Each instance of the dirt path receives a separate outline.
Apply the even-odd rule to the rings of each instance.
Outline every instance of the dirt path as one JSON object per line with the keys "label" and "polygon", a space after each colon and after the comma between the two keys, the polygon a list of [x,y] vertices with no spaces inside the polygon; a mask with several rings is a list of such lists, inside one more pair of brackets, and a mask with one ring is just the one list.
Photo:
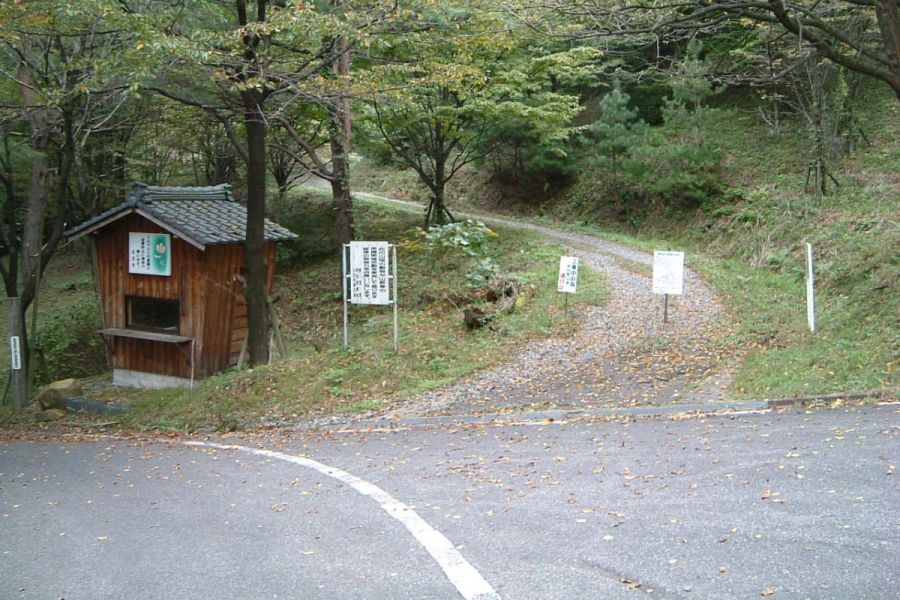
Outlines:
{"label": "dirt path", "polygon": [[[565,339],[551,339],[532,343],[503,365],[477,373],[441,389],[414,397],[384,413],[389,418],[445,414],[466,414],[558,408],[592,409],[722,401],[732,370],[731,353],[721,353],[718,334],[726,312],[712,291],[695,272],[685,269],[685,295],[669,300],[669,322],[663,325],[661,297],[651,293],[651,255],[598,238],[482,214],[473,215],[487,223],[527,229],[565,246],[571,255],[577,256],[594,270],[605,275],[612,296],[608,305],[590,308],[579,332]],[[366,194],[362,195],[381,201],[420,208],[415,204]]]}

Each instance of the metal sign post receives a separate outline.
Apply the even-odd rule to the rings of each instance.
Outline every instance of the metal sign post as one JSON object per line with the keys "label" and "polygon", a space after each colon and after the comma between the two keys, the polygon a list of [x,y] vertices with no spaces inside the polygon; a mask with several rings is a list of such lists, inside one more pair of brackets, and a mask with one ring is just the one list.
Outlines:
{"label": "metal sign post", "polygon": [[342,260],[344,311],[344,349],[349,348],[349,304],[393,305],[393,341],[394,351],[398,352],[398,307],[396,246],[385,242],[358,241],[343,245]]}
{"label": "metal sign post", "polygon": [[349,345],[349,323],[348,304],[350,280],[349,272],[347,267],[348,259],[349,245],[345,243],[342,247],[342,277],[343,315],[344,337],[344,350],[348,349]]}
{"label": "metal sign post", "polygon": [[652,286],[652,293],[664,295],[663,309],[664,307],[663,322],[667,324],[668,316],[668,305],[669,295],[681,295],[683,291],[684,261],[684,252],[672,251],[654,251]]}
{"label": "metal sign post", "polygon": [[395,354],[399,352],[398,343],[398,336],[399,332],[398,323],[398,285],[397,268],[396,245],[391,245],[393,266],[392,270],[393,286],[393,347]]}

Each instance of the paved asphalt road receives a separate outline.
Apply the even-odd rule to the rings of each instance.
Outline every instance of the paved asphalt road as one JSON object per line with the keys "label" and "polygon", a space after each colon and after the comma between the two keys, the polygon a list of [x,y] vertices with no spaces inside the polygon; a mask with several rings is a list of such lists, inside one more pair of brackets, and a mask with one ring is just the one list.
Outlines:
{"label": "paved asphalt road", "polygon": [[[168,442],[0,443],[0,599],[233,599],[280,598],[447,599],[464,598],[547,599],[667,598],[900,599],[900,476],[895,472],[900,456],[900,408],[890,406],[720,417],[419,427],[396,431],[284,433],[209,441],[281,452],[277,455]],[[455,546],[435,551],[443,539]]]}

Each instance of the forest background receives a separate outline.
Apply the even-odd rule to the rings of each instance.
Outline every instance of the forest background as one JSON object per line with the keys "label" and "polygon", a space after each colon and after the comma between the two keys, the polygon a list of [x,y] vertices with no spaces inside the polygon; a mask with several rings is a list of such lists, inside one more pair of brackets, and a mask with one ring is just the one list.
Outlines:
{"label": "forest background", "polygon": [[[132,180],[167,186],[230,183],[248,208],[246,293],[250,315],[249,363],[266,364],[269,351],[261,225],[267,213],[307,236],[281,253],[284,267],[315,283],[296,319],[298,345],[320,352],[333,341],[323,324],[334,310],[339,278],[320,262],[382,213],[354,204],[353,191],[379,191],[423,201],[420,238],[435,247],[468,246],[480,233],[448,224],[459,209],[487,208],[627,236],[632,245],[678,244],[705,257],[697,264],[730,302],[736,324],[733,345],[747,352],[732,392],[739,397],[895,388],[898,350],[898,213],[900,158],[900,19],[897,0],[615,2],[563,0],[527,1],[191,1],[92,0],[80,2],[11,0],[0,7],[0,267],[7,296],[20,298],[27,365],[37,381],[96,371],[104,350],[92,332],[99,317],[95,302],[53,302],[53,289],[90,289],[89,258],[58,257],[64,229],[121,202]],[[808,336],[798,315],[804,242],[814,243],[818,254],[822,334]],[[479,284],[512,268],[477,242],[465,254],[464,279]],[[324,389],[346,396],[345,373],[333,374]],[[49,291],[45,309],[35,305],[43,282]],[[325,182],[328,199],[304,185]],[[44,282],[56,260],[63,275]],[[329,313],[307,310],[322,303]],[[443,260],[432,252],[423,263]]]}

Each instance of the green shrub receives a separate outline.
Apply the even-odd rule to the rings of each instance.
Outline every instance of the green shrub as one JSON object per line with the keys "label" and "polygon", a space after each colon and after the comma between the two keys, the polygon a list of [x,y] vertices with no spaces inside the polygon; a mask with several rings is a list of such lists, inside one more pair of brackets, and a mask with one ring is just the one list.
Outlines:
{"label": "green shrub", "polygon": [[107,359],[105,345],[97,332],[101,327],[100,307],[96,300],[70,304],[65,310],[54,315],[40,326],[33,347],[38,350],[36,375],[40,384],[68,377],[84,377],[99,374],[106,370]]}
{"label": "green shrub", "polygon": [[424,248],[438,257],[445,257],[451,254],[459,253],[472,258],[480,256],[485,244],[489,237],[496,237],[496,234],[483,223],[469,219],[447,224],[442,226],[430,228],[427,232],[423,230],[419,231]]}
{"label": "green shrub", "polygon": [[498,278],[500,271],[500,266],[490,257],[482,259],[470,267],[465,276],[466,282],[469,286],[475,287],[485,285]]}
{"label": "green shrub", "polygon": [[628,163],[629,175],[643,192],[667,200],[667,204],[677,201],[689,208],[696,208],[706,204],[720,193],[724,183],[720,171],[722,159],[720,152],[714,147],[708,144],[659,140],[636,148],[633,154],[635,159]]}

